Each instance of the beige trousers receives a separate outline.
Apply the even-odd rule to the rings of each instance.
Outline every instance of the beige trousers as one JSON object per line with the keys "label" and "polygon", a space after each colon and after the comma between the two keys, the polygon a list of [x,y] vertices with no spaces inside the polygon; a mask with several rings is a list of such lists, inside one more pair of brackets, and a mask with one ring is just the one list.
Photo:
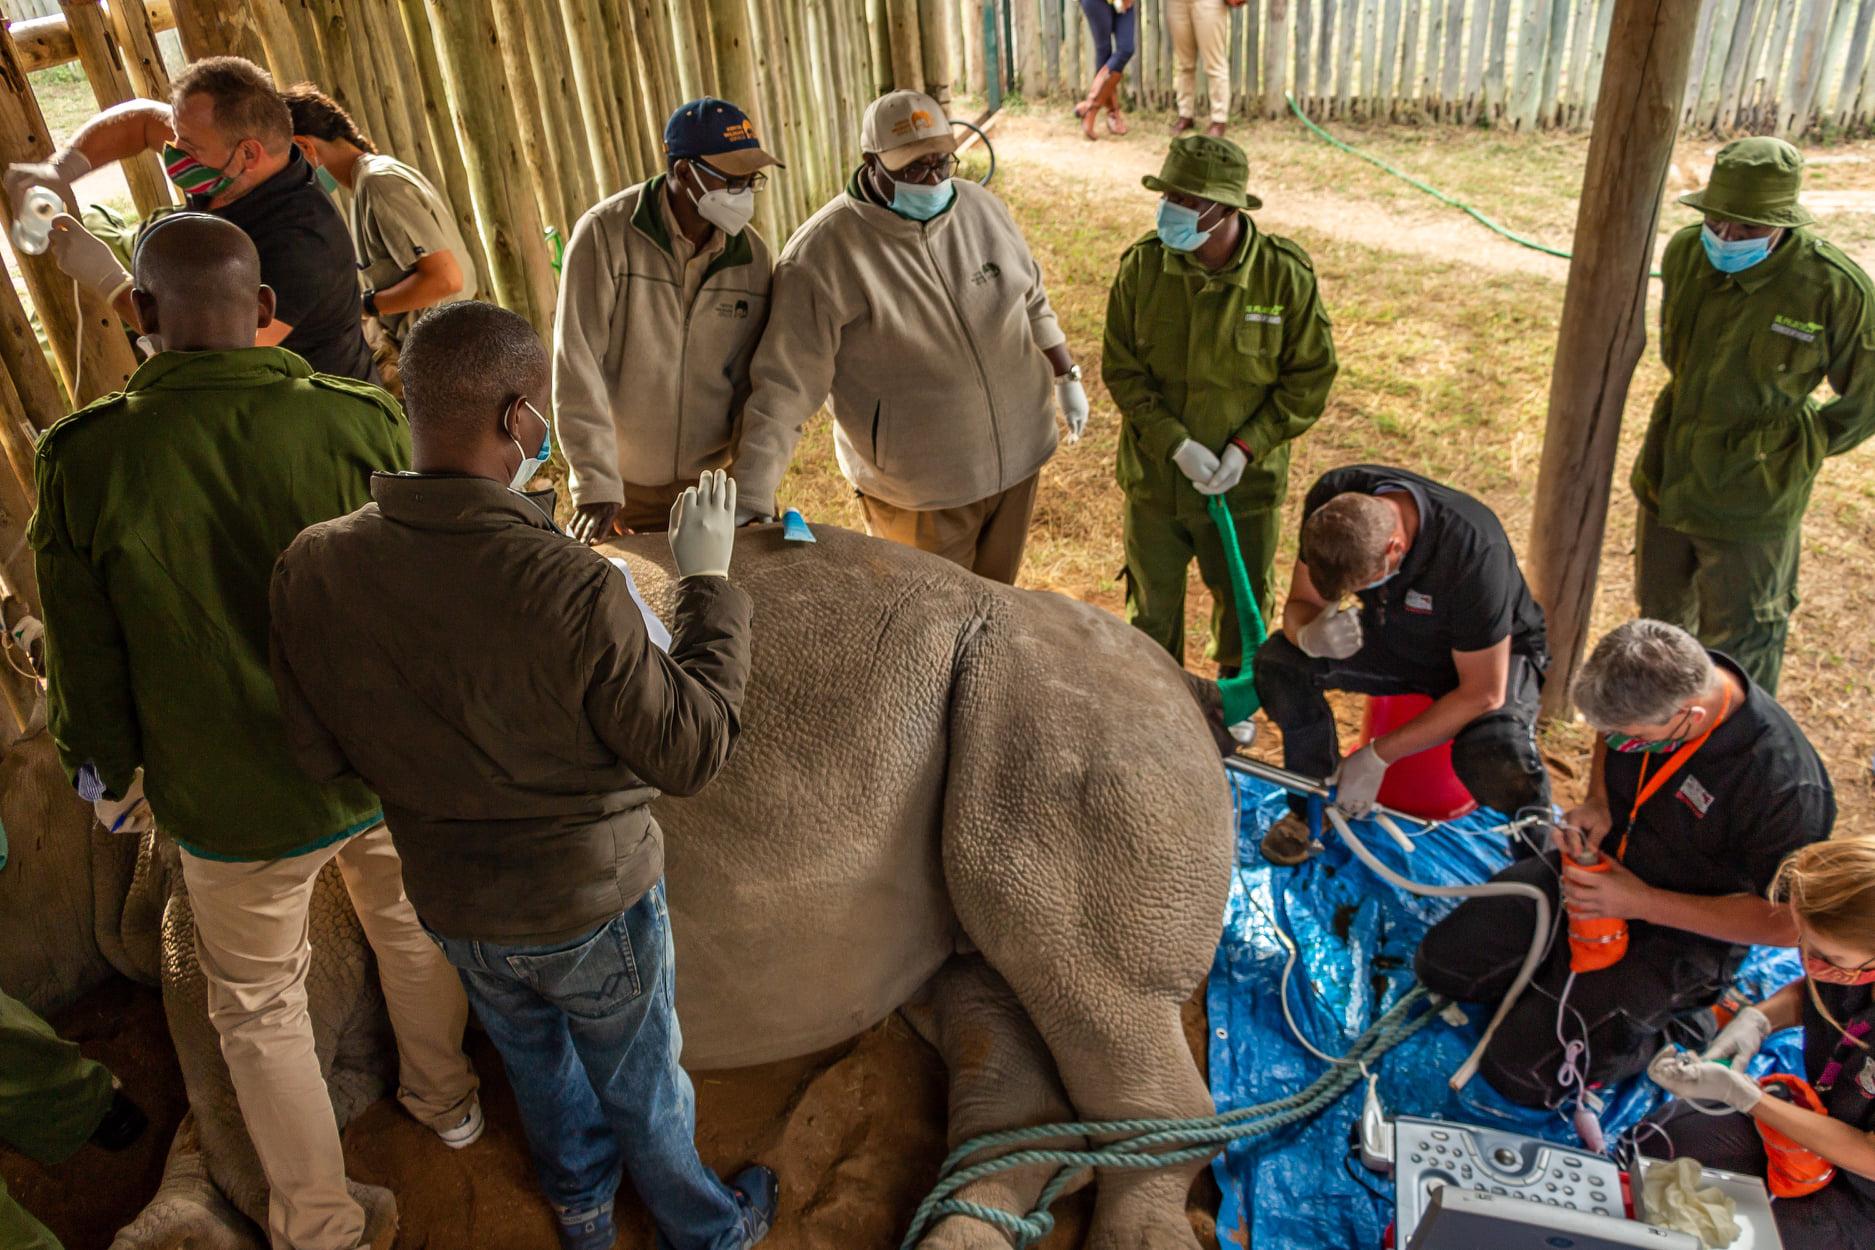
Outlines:
{"label": "beige trousers", "polygon": [[334,859],[373,950],[399,1052],[400,1101],[413,1116],[436,1130],[455,1126],[464,1118],[479,1083],[461,1047],[468,1006],[458,975],[421,928],[404,891],[400,862],[384,825],[305,855],[269,861],[223,862],[180,854],[196,928],[197,955],[206,981],[208,1013],[218,1033],[244,1120],[270,1186],[268,1229],[273,1250],[356,1250],[365,1233],[364,1213],[347,1191],[338,1127],[315,1049],[305,987],[310,959],[309,909],[316,877]]}
{"label": "beige trousers", "polygon": [[1196,119],[1196,68],[1201,59],[1207,76],[1211,121],[1222,124],[1228,122],[1230,95],[1230,12],[1222,0],[1168,0],[1168,13],[1175,54],[1174,83],[1179,117]]}
{"label": "beige trousers", "polygon": [[928,510],[903,509],[862,494],[861,501],[869,534],[936,554],[986,578],[1013,585],[1020,568],[1034,506],[1039,473],[1008,490],[973,503],[951,508]]}

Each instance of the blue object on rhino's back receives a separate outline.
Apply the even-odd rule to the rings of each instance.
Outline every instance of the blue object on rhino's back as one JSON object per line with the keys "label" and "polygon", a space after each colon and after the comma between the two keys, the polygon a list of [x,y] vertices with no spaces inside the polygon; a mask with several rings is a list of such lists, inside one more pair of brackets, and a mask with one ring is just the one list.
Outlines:
{"label": "blue object on rhino's back", "polygon": [[784,514],[783,537],[785,541],[813,543],[817,541],[813,533],[799,511],[790,507]]}

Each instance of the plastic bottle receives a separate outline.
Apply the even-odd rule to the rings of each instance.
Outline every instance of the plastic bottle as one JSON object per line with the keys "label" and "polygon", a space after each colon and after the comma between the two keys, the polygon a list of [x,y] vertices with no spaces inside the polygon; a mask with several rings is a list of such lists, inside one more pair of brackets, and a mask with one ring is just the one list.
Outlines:
{"label": "plastic bottle", "polygon": [[[1619,962],[1628,951],[1629,935],[1625,920],[1614,918],[1579,918],[1571,912],[1568,924],[1572,971],[1578,974],[1603,970]],[[1576,858],[1577,867],[1590,872],[1607,872],[1612,870],[1612,861],[1596,853],[1592,859]]]}
{"label": "plastic bottle", "polygon": [[41,184],[28,189],[13,228],[13,240],[17,250],[27,255],[37,256],[45,253],[50,245],[52,221],[65,207],[57,193]]}

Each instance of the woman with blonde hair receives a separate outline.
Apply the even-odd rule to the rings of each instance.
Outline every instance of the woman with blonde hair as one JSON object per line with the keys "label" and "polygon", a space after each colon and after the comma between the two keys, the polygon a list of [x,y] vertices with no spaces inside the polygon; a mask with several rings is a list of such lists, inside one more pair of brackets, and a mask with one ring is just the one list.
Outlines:
{"label": "woman with blonde hair", "polygon": [[[1875,1245],[1875,837],[1845,837],[1804,846],[1783,861],[1771,890],[1772,901],[1788,908],[1799,936],[1805,975],[1758,1005],[1741,1009],[1701,1056],[1666,1049],[1648,1069],[1658,1084],[1681,1097],[1651,1118],[1670,1141],[1674,1157],[1693,1157],[1706,1166],[1765,1177],[1779,1200],[1772,1206],[1786,1250],[1834,1250]],[[1794,1027],[1803,1028],[1804,1080],[1772,1076],[1756,1082],[1743,1071],[1771,1032]]]}

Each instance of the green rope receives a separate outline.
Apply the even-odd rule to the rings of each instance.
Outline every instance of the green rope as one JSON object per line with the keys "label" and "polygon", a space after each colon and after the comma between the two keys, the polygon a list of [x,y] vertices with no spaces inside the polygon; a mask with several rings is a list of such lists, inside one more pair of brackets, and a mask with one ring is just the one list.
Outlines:
{"label": "green rope", "polygon": [[[936,1223],[950,1216],[973,1217],[1012,1237],[1016,1250],[1024,1250],[1048,1235],[1055,1223],[1048,1210],[1077,1178],[1091,1169],[1151,1170],[1204,1161],[1229,1144],[1264,1136],[1322,1113],[1360,1080],[1366,1067],[1422,1029],[1437,1015],[1436,1009],[1413,1014],[1413,1008],[1429,996],[1417,985],[1367,1030],[1341,1063],[1332,1066],[1304,1089],[1279,1100],[1195,1119],[1151,1119],[1047,1124],[981,1135],[959,1146],[943,1162],[938,1183],[916,1213],[900,1250],[911,1250]],[[951,1196],[984,1177],[1039,1164],[1058,1169],[1039,1194],[1035,1207],[1024,1216]],[[985,1151],[1063,1138],[1116,1137],[1093,1149],[1037,1148],[1020,1149],[966,1166],[968,1159]]]}
{"label": "green rope", "polygon": [[[1294,115],[1314,134],[1337,148],[1369,163],[1450,207],[1458,209],[1495,233],[1527,248],[1565,260],[1572,259],[1572,253],[1510,230],[1475,208],[1406,173],[1398,168],[1337,138],[1305,115],[1292,95],[1286,95],[1285,99]],[[1658,280],[1662,275],[1655,269],[1649,276]]]}

